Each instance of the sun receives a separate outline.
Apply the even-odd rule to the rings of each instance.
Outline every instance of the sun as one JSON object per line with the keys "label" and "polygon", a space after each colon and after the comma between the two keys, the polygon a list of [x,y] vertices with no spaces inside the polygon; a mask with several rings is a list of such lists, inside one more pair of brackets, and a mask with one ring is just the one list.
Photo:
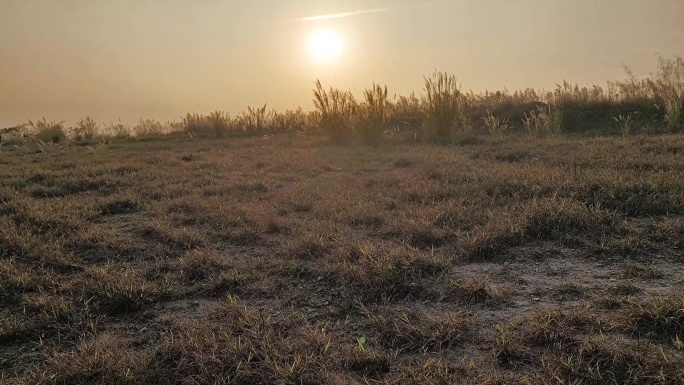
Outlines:
{"label": "sun", "polygon": [[313,32],[309,39],[309,54],[315,59],[320,62],[329,62],[340,57],[343,51],[343,43],[339,34],[329,29],[323,29]]}

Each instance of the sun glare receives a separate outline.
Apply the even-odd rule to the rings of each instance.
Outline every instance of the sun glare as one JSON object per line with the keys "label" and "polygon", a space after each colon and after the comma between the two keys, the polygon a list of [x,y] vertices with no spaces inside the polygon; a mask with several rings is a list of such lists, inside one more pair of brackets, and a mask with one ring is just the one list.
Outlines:
{"label": "sun glare", "polygon": [[327,29],[317,31],[312,34],[309,39],[309,54],[315,59],[320,62],[328,62],[338,58],[341,56],[343,49],[343,43],[341,37],[335,32]]}

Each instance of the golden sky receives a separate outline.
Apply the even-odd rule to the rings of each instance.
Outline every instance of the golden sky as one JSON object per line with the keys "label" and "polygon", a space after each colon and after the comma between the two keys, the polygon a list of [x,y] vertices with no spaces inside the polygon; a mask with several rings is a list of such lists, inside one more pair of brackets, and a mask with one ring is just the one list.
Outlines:
{"label": "golden sky", "polygon": [[684,0],[352,0],[341,1],[321,0],[0,0],[0,128],[42,117],[73,122],[88,114],[100,122],[122,120],[133,124],[142,117],[168,121],[190,112],[228,111],[234,114],[251,106],[269,105],[280,110],[300,106],[311,109],[311,88],[318,77],[326,85],[352,90],[357,96],[374,82],[387,84],[390,94],[405,94],[422,89],[422,76],[438,69],[456,75],[466,90],[535,88],[550,89],[564,80],[585,85],[623,78],[622,62],[638,73],[654,69],[658,54],[667,57],[684,54]]}

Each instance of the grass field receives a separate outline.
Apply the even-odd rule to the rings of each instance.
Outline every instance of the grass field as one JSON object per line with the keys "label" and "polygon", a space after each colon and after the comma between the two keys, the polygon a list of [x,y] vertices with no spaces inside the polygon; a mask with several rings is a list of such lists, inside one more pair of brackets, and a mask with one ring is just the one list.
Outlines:
{"label": "grass field", "polygon": [[0,165],[0,383],[45,384],[193,384],[198,383],[365,384],[683,384],[684,375],[684,134],[614,137],[538,136],[515,134],[465,136],[451,145],[393,143],[376,146],[332,146],[319,136],[274,135],[267,137],[203,139],[176,133],[156,140],[119,140],[93,145],[32,143],[1,147]]}

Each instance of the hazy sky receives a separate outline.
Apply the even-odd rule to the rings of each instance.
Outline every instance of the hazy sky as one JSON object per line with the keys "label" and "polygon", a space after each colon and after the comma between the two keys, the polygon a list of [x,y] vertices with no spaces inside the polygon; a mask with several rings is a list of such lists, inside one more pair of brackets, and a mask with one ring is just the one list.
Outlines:
{"label": "hazy sky", "polygon": [[[187,112],[207,113],[213,110],[240,111],[251,105],[268,105],[280,109],[312,106],[311,89],[316,79],[359,94],[374,82],[387,84],[391,94],[405,94],[422,89],[422,76],[438,69],[457,75],[464,88],[476,90],[531,87],[549,89],[565,79],[582,84],[599,83],[622,77],[622,61],[639,73],[654,69],[658,53],[666,57],[684,54],[684,0],[369,0],[363,1],[293,0],[0,0],[0,128],[40,117],[71,122],[88,115],[99,121],[123,120],[134,124],[139,118],[174,119]],[[311,37],[323,28],[336,36],[342,46],[341,57],[320,62],[308,47]],[[346,13],[335,18],[317,18],[313,16]]]}

